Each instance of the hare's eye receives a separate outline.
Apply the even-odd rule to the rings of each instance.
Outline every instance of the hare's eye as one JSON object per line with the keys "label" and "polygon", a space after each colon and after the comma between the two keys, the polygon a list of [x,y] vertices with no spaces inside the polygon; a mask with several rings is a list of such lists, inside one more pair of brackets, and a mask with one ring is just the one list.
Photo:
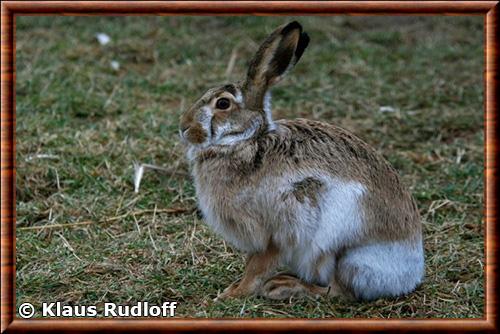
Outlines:
{"label": "hare's eye", "polygon": [[230,104],[230,102],[228,98],[221,98],[216,101],[216,108],[223,110],[229,108]]}

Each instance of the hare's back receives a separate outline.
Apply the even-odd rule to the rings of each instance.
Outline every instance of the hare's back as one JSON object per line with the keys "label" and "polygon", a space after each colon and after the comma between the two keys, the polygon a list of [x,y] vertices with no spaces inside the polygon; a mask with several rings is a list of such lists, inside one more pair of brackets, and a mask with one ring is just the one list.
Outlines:
{"label": "hare's back", "polygon": [[278,129],[275,135],[270,137],[270,150],[274,149],[273,154],[284,155],[295,163],[308,164],[312,168],[319,168],[330,173],[334,176],[349,179],[359,179],[365,183],[378,176],[387,177],[387,174],[396,174],[396,172],[384,158],[371,147],[352,133],[337,126],[324,122],[301,119],[293,120],[280,120],[276,122]]}

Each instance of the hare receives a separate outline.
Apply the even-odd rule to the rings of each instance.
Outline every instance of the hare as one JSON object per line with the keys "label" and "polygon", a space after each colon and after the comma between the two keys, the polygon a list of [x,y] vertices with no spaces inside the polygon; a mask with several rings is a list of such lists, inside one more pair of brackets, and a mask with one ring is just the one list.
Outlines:
{"label": "hare", "polygon": [[[309,37],[295,21],[278,28],[263,42],[250,64],[244,81],[210,89],[180,117],[180,133],[192,171],[199,207],[207,224],[236,248],[249,254],[243,278],[225,289],[217,298],[241,297],[253,295],[276,299],[287,299],[293,296],[343,296],[360,300],[371,300],[384,297],[394,297],[410,293],[421,283],[424,273],[424,260],[420,217],[415,201],[401,183],[397,173],[381,155],[356,136],[336,126],[322,122],[303,119],[274,121],[272,117],[270,88],[281,80],[298,61],[309,43]],[[290,274],[276,273],[279,267],[288,267]]]}

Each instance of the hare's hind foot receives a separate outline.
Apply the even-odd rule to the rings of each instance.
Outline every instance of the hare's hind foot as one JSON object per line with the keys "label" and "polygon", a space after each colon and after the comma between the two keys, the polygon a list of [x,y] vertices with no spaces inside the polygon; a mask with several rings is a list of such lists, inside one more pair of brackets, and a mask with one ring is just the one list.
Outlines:
{"label": "hare's hind foot", "polygon": [[304,282],[298,278],[289,274],[280,274],[273,277],[266,282],[261,289],[260,294],[264,297],[276,300],[281,300],[288,299],[292,297],[298,297],[307,296],[315,298],[322,296],[332,297],[341,295],[340,290],[335,286],[324,287]]}
{"label": "hare's hind foot", "polygon": [[241,296],[245,294],[240,290],[242,289],[238,289],[238,288],[240,284],[240,280],[238,280],[229,285],[226,289],[213,300],[217,301],[230,298],[236,298]]}

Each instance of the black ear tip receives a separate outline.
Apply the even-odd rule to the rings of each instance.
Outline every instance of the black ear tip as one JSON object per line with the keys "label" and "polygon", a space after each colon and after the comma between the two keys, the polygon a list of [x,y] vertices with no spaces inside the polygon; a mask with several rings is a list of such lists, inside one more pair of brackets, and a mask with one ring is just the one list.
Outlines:
{"label": "black ear tip", "polygon": [[283,28],[281,33],[284,35],[293,30],[298,29],[299,29],[300,32],[302,32],[302,28],[301,24],[297,21],[293,21],[289,23]]}
{"label": "black ear tip", "polygon": [[305,49],[309,43],[310,41],[310,38],[308,34],[304,32],[303,33],[302,32],[299,40],[299,44],[303,44]]}
{"label": "black ear tip", "polygon": [[300,36],[295,52],[296,57],[297,61],[299,60],[310,41],[310,39],[307,33],[303,32]]}

